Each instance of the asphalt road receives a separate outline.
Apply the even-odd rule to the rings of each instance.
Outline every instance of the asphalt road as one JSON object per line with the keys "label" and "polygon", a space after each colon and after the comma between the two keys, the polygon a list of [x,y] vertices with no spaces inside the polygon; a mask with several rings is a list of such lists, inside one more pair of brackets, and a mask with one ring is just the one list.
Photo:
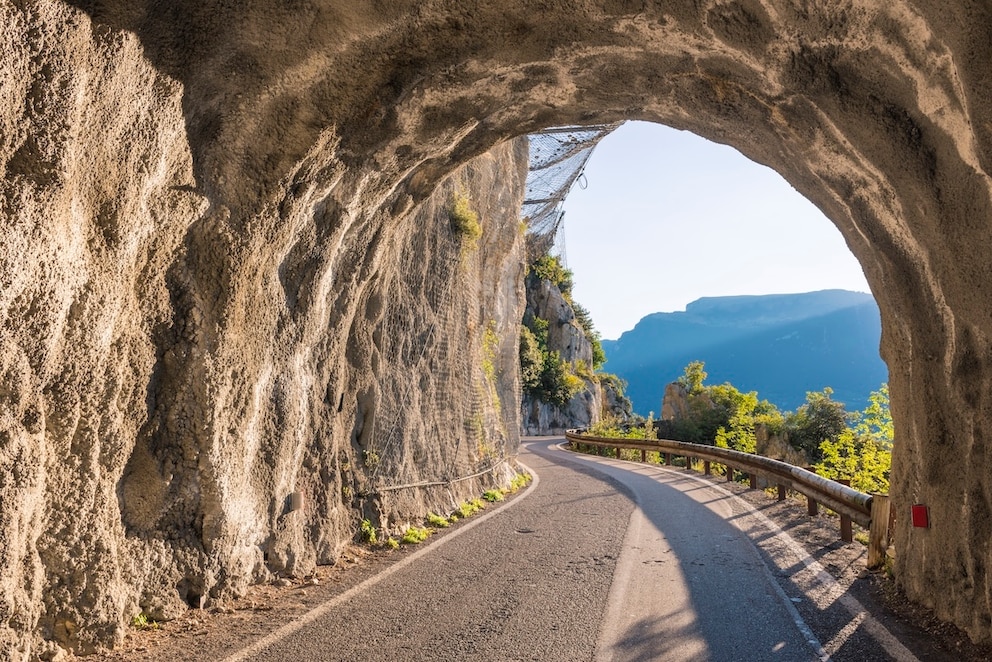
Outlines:
{"label": "asphalt road", "polygon": [[742,502],[723,490],[682,472],[568,453],[546,439],[526,442],[519,457],[540,478],[532,488],[506,508],[445,537],[384,577],[330,608],[313,612],[303,627],[283,629],[229,661],[258,660],[790,660],[855,659],[915,659],[857,612],[858,605],[843,602],[815,564],[793,543],[758,515],[740,511]]}

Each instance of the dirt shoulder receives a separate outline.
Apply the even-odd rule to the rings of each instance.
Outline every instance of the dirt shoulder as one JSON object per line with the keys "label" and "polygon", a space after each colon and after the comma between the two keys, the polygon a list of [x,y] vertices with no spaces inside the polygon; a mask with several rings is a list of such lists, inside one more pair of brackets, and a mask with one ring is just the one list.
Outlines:
{"label": "dirt shoulder", "polygon": [[899,590],[893,578],[885,570],[867,571],[867,547],[857,540],[859,532],[868,533],[855,524],[855,543],[845,543],[839,540],[839,517],[820,508],[820,514],[814,517],[807,514],[805,497],[797,494],[780,503],[771,491],[753,490],[740,483],[727,483],[720,479],[712,479],[722,487],[731,491],[765,515],[803,547],[846,591],[860,602],[868,612],[920,659],[929,662],[986,662],[992,659],[992,648],[974,645],[965,633],[953,625],[938,620],[930,610],[910,602]]}

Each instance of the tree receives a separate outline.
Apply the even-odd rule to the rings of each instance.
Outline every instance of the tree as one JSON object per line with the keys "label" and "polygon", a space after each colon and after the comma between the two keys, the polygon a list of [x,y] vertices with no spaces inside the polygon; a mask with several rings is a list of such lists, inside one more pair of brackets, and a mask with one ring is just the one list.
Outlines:
{"label": "tree", "polygon": [[858,435],[853,429],[847,428],[834,440],[827,439],[821,443],[820,450],[822,458],[816,466],[818,474],[831,479],[849,479],[854,489],[870,493],[888,493],[891,464],[891,452],[883,448],[871,437]]}
{"label": "tree", "polygon": [[690,395],[695,395],[703,391],[703,383],[708,375],[704,370],[704,362],[696,360],[689,363],[684,369],[683,375],[677,379],[677,383]]}
{"label": "tree", "polygon": [[856,415],[856,422],[855,431],[858,435],[870,437],[884,448],[891,449],[894,438],[894,428],[889,405],[889,393],[887,383],[883,383],[878,391],[872,392],[869,397],[869,404],[863,411]]}
{"label": "tree", "polygon": [[821,458],[821,443],[826,440],[835,440],[847,427],[848,416],[843,404],[831,399],[833,388],[827,387],[821,392],[807,392],[805,404],[801,405],[796,412],[787,415],[785,425],[790,444],[794,447],[805,452],[812,462]]}
{"label": "tree", "polygon": [[853,488],[866,492],[888,493],[891,466],[891,449],[893,441],[893,428],[889,406],[887,385],[883,384],[880,389],[869,396],[869,405],[862,411],[852,416],[853,427],[848,427],[835,439],[826,439],[820,445],[821,460],[816,466],[819,474],[832,479],[849,479]]}
{"label": "tree", "polygon": [[733,389],[733,411],[728,420],[728,424],[719,428],[715,435],[715,446],[727,448],[743,452],[752,453],[756,452],[756,441],[754,412],[758,404],[756,392],[742,393],[728,384],[723,385]]}

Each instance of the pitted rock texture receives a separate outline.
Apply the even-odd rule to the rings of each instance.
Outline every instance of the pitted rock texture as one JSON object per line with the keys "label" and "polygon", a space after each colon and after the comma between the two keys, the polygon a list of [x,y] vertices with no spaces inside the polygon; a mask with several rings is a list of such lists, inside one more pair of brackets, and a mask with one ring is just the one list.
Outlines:
{"label": "pitted rock texture", "polygon": [[[326,138],[277,182],[251,184],[252,193],[270,185],[281,193],[249,208],[211,200],[195,174],[184,85],[150,63],[141,40],[61,3],[0,4],[3,40],[0,151],[3,216],[0,305],[0,660],[54,655],[51,641],[84,653],[117,640],[129,619],[141,611],[163,620],[282,573],[305,575],[318,563],[332,563],[364,517],[392,530],[507,481],[518,440],[517,330],[523,307],[523,236],[518,218],[527,163],[526,140],[509,142],[426,185],[416,200],[342,164],[337,139]],[[451,226],[448,211],[455,194],[468,197],[483,229],[477,242],[466,242]],[[292,494],[302,495],[302,510],[290,510]]]}
{"label": "pitted rock texture", "polygon": [[[908,594],[983,641],[992,640],[992,444],[992,306],[988,305],[992,139],[992,16],[985,4],[912,0],[801,3],[794,0],[413,2],[361,5],[340,0],[282,3],[0,0],[0,201],[3,224],[0,277],[0,645],[23,658],[36,635],[84,650],[113,638],[138,604],[166,611],[241,587],[267,573],[260,544],[277,564],[303,571],[350,536],[357,513],[417,510],[440,495],[367,497],[387,470],[414,483],[432,481],[452,456],[474,464],[467,432],[500,428],[493,413],[445,416],[446,405],[425,399],[411,405],[460,432],[419,454],[376,455],[384,402],[403,400],[388,375],[411,382],[448,365],[442,357],[396,375],[388,357],[412,357],[427,335],[385,339],[391,321],[412,317],[393,303],[404,259],[411,288],[444,264],[403,253],[404,241],[443,227],[439,219],[417,226],[412,212],[460,165],[514,136],[556,125],[634,118],[660,122],[729,144],[781,173],[833,220],[862,264],[880,307],[897,439],[893,473],[898,578]],[[477,296],[498,306],[464,322],[478,333],[509,318],[498,277]],[[911,502],[930,506],[931,529],[911,529],[906,513]],[[492,395],[460,367],[451,391]],[[292,491],[304,493],[303,511],[283,512]],[[498,260],[484,244],[475,260]]]}

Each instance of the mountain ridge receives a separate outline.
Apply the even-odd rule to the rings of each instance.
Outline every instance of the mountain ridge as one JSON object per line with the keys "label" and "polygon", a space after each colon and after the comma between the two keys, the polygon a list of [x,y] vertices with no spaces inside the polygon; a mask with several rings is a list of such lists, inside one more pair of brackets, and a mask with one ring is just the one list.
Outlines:
{"label": "mountain ridge", "polygon": [[870,392],[887,380],[887,368],[878,353],[881,330],[878,308],[870,294],[835,289],[807,293],[703,298],[690,303],[683,312],[649,314],[618,339],[602,342],[607,356],[606,369],[628,381],[627,393],[638,413],[659,412],[665,384],[675,380],[689,361],[702,360],[706,365],[709,383],[729,382],[744,391],[755,391],[784,410],[793,410],[805,401],[805,392],[832,387],[835,399],[845,403],[849,411],[863,407]]}

